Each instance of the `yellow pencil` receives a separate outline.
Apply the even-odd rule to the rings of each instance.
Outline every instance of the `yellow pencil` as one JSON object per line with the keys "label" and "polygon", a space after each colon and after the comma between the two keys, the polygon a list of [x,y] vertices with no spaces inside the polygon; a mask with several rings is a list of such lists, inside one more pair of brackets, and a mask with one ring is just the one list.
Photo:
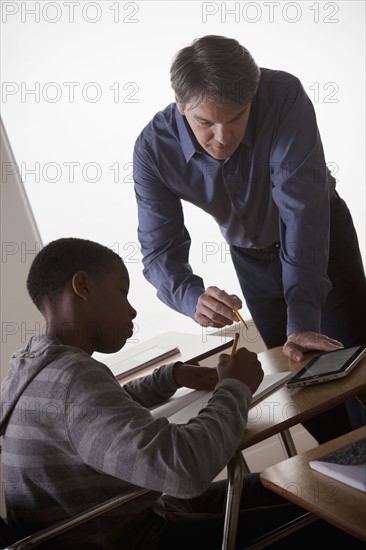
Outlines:
{"label": "yellow pencil", "polygon": [[242,322],[244,326],[248,329],[248,327],[246,323],[240,314],[237,310],[233,310],[234,313],[240,322]]}
{"label": "yellow pencil", "polygon": [[235,335],[230,357],[232,358],[235,355],[239,339],[239,333],[235,333]]}

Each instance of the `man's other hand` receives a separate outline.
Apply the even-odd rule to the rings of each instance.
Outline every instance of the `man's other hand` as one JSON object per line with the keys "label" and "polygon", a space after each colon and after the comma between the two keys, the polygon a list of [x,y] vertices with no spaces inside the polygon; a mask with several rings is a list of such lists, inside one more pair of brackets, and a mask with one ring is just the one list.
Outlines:
{"label": "man's other hand", "polygon": [[302,361],[304,358],[304,353],[309,350],[326,351],[332,351],[343,348],[343,344],[325,335],[318,333],[309,331],[307,332],[299,332],[288,335],[287,340],[283,348],[283,353],[291,359],[298,362]]}

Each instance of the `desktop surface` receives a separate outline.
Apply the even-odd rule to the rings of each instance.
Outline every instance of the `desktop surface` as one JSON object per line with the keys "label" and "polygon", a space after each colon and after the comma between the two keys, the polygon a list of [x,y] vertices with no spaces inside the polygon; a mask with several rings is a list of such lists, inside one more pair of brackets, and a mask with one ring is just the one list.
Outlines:
{"label": "desktop surface", "polygon": [[141,343],[137,343],[128,349],[128,344],[120,351],[114,354],[105,355],[103,354],[94,354],[93,357],[101,361],[111,368],[116,366],[120,361],[125,363],[130,360],[135,366],[135,358],[156,346],[160,346],[172,348],[178,347],[178,351],[162,360],[157,360],[153,362],[146,368],[137,369],[132,373],[127,372],[119,377],[119,382],[124,383],[131,379],[151,373],[156,368],[168,362],[179,361],[195,364],[218,355],[231,347],[233,340],[229,338],[219,339],[211,335],[203,334],[196,334],[173,332],[167,332]]}
{"label": "desktop surface", "polygon": [[366,426],[293,457],[287,459],[266,469],[260,474],[263,485],[269,489],[281,495],[335,526],[362,540],[366,541],[366,493],[334,479],[319,473],[309,467],[309,462],[348,443],[366,437]]}
{"label": "desktop surface", "polygon": [[[359,394],[366,390],[366,357],[364,357],[347,377],[338,380],[334,380],[317,385],[294,389],[283,386],[268,398],[259,403],[249,412],[247,425],[241,449],[247,448],[263,440],[330,409],[346,400]],[[297,363],[284,356],[280,347],[260,353],[259,358],[266,373],[273,372],[281,372],[287,370],[297,373],[315,353],[307,355],[303,362]]]}

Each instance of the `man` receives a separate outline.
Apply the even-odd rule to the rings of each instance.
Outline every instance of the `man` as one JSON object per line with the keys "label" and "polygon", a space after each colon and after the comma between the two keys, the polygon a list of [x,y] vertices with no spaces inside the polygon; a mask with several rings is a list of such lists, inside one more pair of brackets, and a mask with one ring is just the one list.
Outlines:
{"label": "man", "polygon": [[[291,74],[258,67],[249,52],[235,40],[219,36],[204,36],[178,52],[171,66],[171,82],[177,101],[157,114],[137,138],[134,153],[134,178],[139,220],[138,232],[143,258],[145,276],[157,289],[157,296],[169,306],[193,318],[202,326],[222,327],[236,320],[233,310],[242,306],[239,298],[214,286],[206,288],[201,278],[193,273],[189,263],[190,236],[184,225],[181,200],[189,201],[213,216],[230,248],[232,259],[245,300],[254,321],[267,347],[283,346],[284,353],[295,361],[302,361],[307,350],[329,351],[366,341],[366,281],[356,233],[349,210],[335,189],[335,181],[327,168],[313,107],[299,80]],[[341,419],[334,432],[328,430],[325,439],[319,436],[320,418],[317,418],[315,435],[320,442],[345,431],[352,426],[346,421],[341,429]],[[364,423],[363,407],[352,401]],[[336,424],[333,410],[329,424]]]}

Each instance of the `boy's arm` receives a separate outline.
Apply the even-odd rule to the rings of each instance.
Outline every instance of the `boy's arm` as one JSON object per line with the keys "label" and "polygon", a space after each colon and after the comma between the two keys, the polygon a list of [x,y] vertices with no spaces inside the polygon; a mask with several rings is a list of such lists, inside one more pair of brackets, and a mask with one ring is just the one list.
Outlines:
{"label": "boy's arm", "polygon": [[179,361],[164,365],[154,370],[152,374],[147,376],[138,378],[126,383],[123,387],[134,400],[148,408],[163,402],[170,398],[178,388],[183,386],[189,388],[209,391],[214,389],[218,381],[217,369],[213,368],[186,364]]}
{"label": "boy's arm", "polygon": [[132,380],[123,385],[123,389],[131,396],[134,401],[148,408],[167,400],[173,395],[180,386],[176,382],[173,375],[173,370],[176,362],[172,362],[155,369],[151,374],[141,377]]}
{"label": "boy's arm", "polygon": [[[68,431],[70,442],[83,461],[93,469],[114,476],[131,484],[170,494],[182,498],[189,498],[202,493],[226,465],[237,449],[244,433],[252,394],[247,385],[231,378],[219,381],[211,399],[203,405],[201,412],[184,425],[172,424],[165,418],[155,419],[148,410],[132,399],[108,371],[96,366],[75,377],[69,387],[68,402],[79,404],[68,417]],[[93,417],[84,413],[93,405]]]}

